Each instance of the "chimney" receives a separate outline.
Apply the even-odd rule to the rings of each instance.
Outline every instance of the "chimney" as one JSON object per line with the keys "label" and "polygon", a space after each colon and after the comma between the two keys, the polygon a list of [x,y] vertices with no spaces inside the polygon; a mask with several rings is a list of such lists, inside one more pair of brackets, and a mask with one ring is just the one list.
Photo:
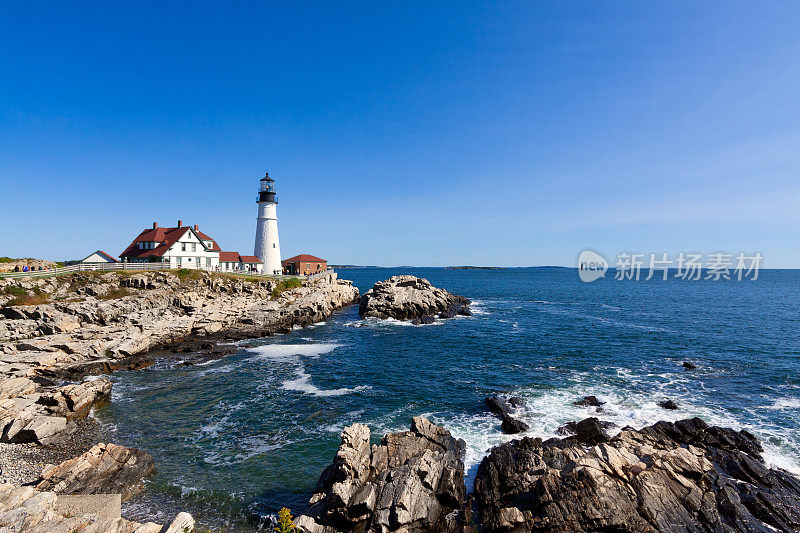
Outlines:
{"label": "chimney", "polygon": [[194,229],[196,232],[199,231],[199,226],[200,225],[196,224],[194,225]]}
{"label": "chimney", "polygon": [[158,227],[157,222],[154,221],[153,224],[153,229],[157,229]]}
{"label": "chimney", "polygon": [[181,228],[182,226],[182,220],[178,220],[178,228]]}

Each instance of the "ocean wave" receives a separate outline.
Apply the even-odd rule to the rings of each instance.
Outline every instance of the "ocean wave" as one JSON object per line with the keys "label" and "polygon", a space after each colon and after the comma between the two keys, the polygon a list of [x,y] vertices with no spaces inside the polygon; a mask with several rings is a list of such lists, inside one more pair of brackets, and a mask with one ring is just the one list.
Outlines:
{"label": "ocean wave", "polygon": [[305,372],[304,367],[298,366],[296,370],[296,379],[286,381],[282,383],[282,389],[287,390],[303,392],[310,395],[321,397],[340,396],[369,389],[370,386],[362,385],[351,388],[342,388],[325,390],[317,387],[311,383],[311,376]]}
{"label": "ocean wave", "polygon": [[773,410],[800,409],[800,398],[790,398],[780,398],[776,399],[772,405],[765,408]]}
{"label": "ocean wave", "polygon": [[257,358],[278,361],[295,361],[297,356],[316,357],[330,352],[344,345],[336,343],[308,343],[304,344],[269,344],[265,345],[248,347],[246,350],[256,354]]}
{"label": "ocean wave", "polygon": [[[740,418],[715,407],[697,404],[688,395],[676,394],[673,388],[666,385],[674,380],[666,380],[663,388],[654,383],[656,391],[638,390],[592,382],[594,378],[584,373],[576,373],[574,384],[564,388],[544,390],[535,387],[516,390],[510,394],[524,398],[525,405],[517,411],[516,416],[529,425],[529,431],[511,436],[501,432],[499,419],[488,412],[470,415],[447,416],[435,413],[426,414],[431,420],[446,427],[455,437],[464,439],[467,445],[465,460],[469,491],[478,465],[493,447],[525,436],[542,438],[561,437],[556,430],[568,422],[578,421],[591,416],[615,424],[612,434],[627,426],[639,429],[663,420],[672,422],[697,416],[710,424],[739,430],[746,429],[756,435],[764,448],[763,458],[769,466],[778,467],[800,476],[800,461],[795,454],[800,444],[794,441],[789,431],[771,424],[766,420],[749,416]],[[605,403],[601,408],[576,406],[574,402],[587,395],[593,395]],[[670,391],[678,406],[678,410],[665,410],[657,404],[668,397],[663,391]],[[774,407],[780,409],[793,409],[800,406],[800,402],[789,398],[775,401]],[[623,375],[632,381],[638,382],[649,378],[625,371]]]}

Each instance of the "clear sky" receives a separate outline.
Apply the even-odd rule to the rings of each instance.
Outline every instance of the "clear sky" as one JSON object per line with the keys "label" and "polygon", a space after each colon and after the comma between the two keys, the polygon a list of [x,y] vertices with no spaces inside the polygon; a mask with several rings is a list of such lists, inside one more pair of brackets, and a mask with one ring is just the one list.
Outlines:
{"label": "clear sky", "polygon": [[305,251],[338,263],[389,265],[573,265],[580,250],[590,247],[614,258],[618,252],[762,252],[766,267],[800,267],[800,5],[796,2],[588,2],[249,2],[5,2],[0,23],[0,255],[79,259],[98,248],[118,255],[139,231],[152,224],[197,223],[226,249],[252,254],[258,181],[267,169],[276,180],[281,244],[284,257]]}

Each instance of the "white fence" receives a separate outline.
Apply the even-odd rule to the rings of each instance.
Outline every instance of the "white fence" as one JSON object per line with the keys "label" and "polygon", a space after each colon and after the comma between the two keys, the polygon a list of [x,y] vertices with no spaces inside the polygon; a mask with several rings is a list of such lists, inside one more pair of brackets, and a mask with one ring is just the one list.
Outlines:
{"label": "white fence", "polygon": [[[143,271],[170,270],[168,263],[124,263],[80,263],[73,265],[40,270],[34,270],[27,272],[0,272],[0,278],[16,279],[21,278],[43,278],[83,271]],[[313,280],[332,271],[328,270],[311,276],[262,274],[255,272],[219,271],[219,273],[243,276],[282,279],[295,278]],[[215,269],[201,269],[217,273]]]}

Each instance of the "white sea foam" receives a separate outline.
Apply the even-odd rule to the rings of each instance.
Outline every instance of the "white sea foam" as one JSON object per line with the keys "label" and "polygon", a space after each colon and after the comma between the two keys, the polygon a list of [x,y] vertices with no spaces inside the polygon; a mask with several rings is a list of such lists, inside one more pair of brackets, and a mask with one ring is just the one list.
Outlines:
{"label": "white sea foam", "polygon": [[310,395],[322,397],[339,396],[361,391],[371,387],[362,385],[351,388],[343,388],[326,390],[320,389],[311,383],[311,376],[305,372],[304,367],[298,366],[296,370],[296,379],[285,381],[282,385],[283,389],[303,392]]}
{"label": "white sea foam", "polygon": [[[584,372],[573,372],[573,385],[565,388],[545,390],[534,388],[513,391],[513,395],[524,397],[525,405],[517,411],[516,416],[528,424],[530,429],[523,434],[506,435],[501,432],[499,419],[488,413],[451,417],[428,414],[432,420],[447,427],[456,437],[464,439],[467,444],[465,467],[467,471],[467,486],[471,490],[477,466],[492,447],[523,436],[539,437],[545,439],[558,436],[557,429],[567,423],[592,416],[616,424],[616,431],[627,425],[638,429],[661,420],[672,421],[699,416],[709,424],[738,429],[747,429],[758,437],[765,451],[763,455],[768,465],[782,468],[800,477],[800,461],[795,454],[799,443],[794,441],[790,433],[753,416],[738,418],[719,409],[695,403],[687,396],[676,393],[675,384],[684,377],[669,379],[665,376],[663,382],[655,384],[655,390],[637,390],[635,386],[621,387],[600,383],[591,374]],[[644,380],[652,383],[654,374],[639,376],[628,370],[620,370],[617,374],[633,385]],[[605,403],[599,411],[596,407],[583,407],[575,405],[575,401],[587,395],[594,395]],[[771,409],[794,409],[800,406],[794,397],[776,400]],[[658,402],[666,398],[662,391],[671,393],[678,406],[678,410],[666,410],[658,406]]]}
{"label": "white sea foam", "polygon": [[488,315],[491,314],[487,309],[487,302],[482,300],[472,300],[470,306],[470,310],[474,316]]}
{"label": "white sea foam", "polygon": [[330,352],[344,345],[334,343],[309,343],[305,344],[271,344],[259,346],[248,347],[247,351],[255,353],[258,358],[276,361],[295,361],[297,356],[316,357]]}
{"label": "white sea foam", "polygon": [[766,409],[776,410],[795,409],[800,409],[800,398],[790,398],[779,398],[770,406]]}

